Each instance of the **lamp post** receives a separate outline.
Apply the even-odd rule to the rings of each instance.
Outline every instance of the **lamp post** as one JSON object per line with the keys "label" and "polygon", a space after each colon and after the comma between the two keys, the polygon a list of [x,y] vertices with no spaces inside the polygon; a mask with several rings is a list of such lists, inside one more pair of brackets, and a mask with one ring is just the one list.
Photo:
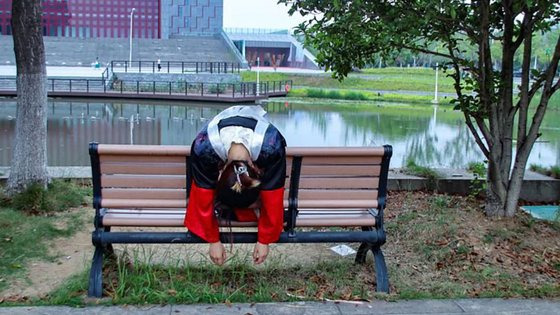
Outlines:
{"label": "lamp post", "polygon": [[432,103],[437,104],[438,102],[438,63],[436,63],[435,84],[435,89],[434,100],[433,98]]}
{"label": "lamp post", "polygon": [[131,66],[132,61],[132,46],[133,28],[133,17],[135,9],[136,8],[132,8],[130,15],[130,31],[129,38],[130,42],[129,47],[129,63],[131,67],[132,65]]}
{"label": "lamp post", "polygon": [[256,95],[259,96],[260,94],[260,62],[260,57],[257,57],[257,80]]}

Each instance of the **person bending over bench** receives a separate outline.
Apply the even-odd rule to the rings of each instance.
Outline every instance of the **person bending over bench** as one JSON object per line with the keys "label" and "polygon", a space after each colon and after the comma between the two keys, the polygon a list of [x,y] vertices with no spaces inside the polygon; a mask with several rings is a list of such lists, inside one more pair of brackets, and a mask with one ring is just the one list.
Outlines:
{"label": "person bending over bench", "polygon": [[258,239],[253,252],[253,260],[255,264],[260,264],[266,260],[269,249],[269,244],[278,241],[283,228],[284,207],[283,203],[286,172],[286,141],[279,131],[265,118],[266,112],[259,106],[233,106],[216,115],[198,134],[191,145],[191,163],[192,179],[190,195],[184,223],[188,230],[209,243],[209,256],[213,263],[221,266],[227,259],[224,245],[220,242],[218,218],[243,222],[258,221]]}

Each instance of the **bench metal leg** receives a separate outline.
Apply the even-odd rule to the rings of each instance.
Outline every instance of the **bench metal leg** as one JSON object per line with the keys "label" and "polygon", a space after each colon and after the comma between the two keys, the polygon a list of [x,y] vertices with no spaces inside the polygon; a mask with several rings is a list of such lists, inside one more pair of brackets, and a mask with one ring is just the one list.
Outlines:
{"label": "bench metal leg", "polygon": [[102,276],[103,258],[104,250],[102,246],[96,246],[91,267],[89,281],[88,296],[93,297],[102,298]]}
{"label": "bench metal leg", "polygon": [[[104,244],[104,254],[108,257],[112,259],[115,259],[116,257],[114,251],[113,245],[111,243],[108,243]],[[104,227],[104,232],[110,232],[111,228],[112,227]]]}
{"label": "bench metal leg", "polygon": [[362,243],[359,248],[356,255],[355,263],[360,264],[364,264],[367,256],[368,251],[371,250],[374,258],[377,285],[376,286],[377,292],[389,293],[389,288],[388,273],[383,253],[380,246],[375,245],[367,243]]}
{"label": "bench metal leg", "polygon": [[377,292],[389,293],[389,286],[388,273],[385,261],[384,256],[380,247],[381,246],[373,246],[371,250],[374,256],[376,273],[377,288]]}
{"label": "bench metal leg", "polygon": [[371,244],[365,243],[361,243],[361,244],[358,249],[357,252],[355,259],[355,263],[360,264],[364,264],[367,256],[368,251],[372,249],[372,248]]}

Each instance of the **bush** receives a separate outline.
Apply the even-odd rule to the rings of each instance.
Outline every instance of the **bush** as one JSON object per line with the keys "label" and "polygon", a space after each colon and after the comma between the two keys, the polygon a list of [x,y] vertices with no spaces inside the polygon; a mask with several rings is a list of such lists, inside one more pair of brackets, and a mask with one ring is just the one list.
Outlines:
{"label": "bush", "polygon": [[487,171],[486,166],[484,162],[470,162],[468,165],[467,170],[473,173],[475,176],[485,178],[486,176]]}
{"label": "bush", "polygon": [[50,183],[46,190],[41,184],[34,184],[30,186],[23,192],[14,196],[11,200],[10,205],[14,209],[35,214],[46,214],[54,212],[58,212],[68,210],[69,208],[76,207],[84,203],[84,198],[86,194],[85,190],[69,182],[60,180],[55,180]]}
{"label": "bush", "polygon": [[212,94],[223,94],[226,90],[227,84],[221,84],[217,83],[219,84],[214,84],[209,86],[207,92],[207,93]]}
{"label": "bush", "polygon": [[423,166],[419,166],[414,160],[409,158],[406,163],[406,166],[404,170],[406,174],[422,177],[427,179],[427,189],[433,189],[437,188],[437,180],[442,177],[438,172],[428,167]]}
{"label": "bush", "polygon": [[0,207],[8,207],[10,204],[10,199],[7,195],[2,187],[0,187]]}
{"label": "bush", "polygon": [[485,162],[472,162],[468,164],[467,169],[474,174],[474,179],[470,181],[469,190],[469,196],[476,198],[482,195],[486,190],[487,184],[485,179],[487,175],[487,170]]}

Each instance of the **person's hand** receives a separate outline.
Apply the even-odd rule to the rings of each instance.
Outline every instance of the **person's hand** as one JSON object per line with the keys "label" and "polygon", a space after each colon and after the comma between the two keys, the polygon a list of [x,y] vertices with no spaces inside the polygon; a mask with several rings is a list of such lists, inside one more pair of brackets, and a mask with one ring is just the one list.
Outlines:
{"label": "person's hand", "polygon": [[253,260],[254,264],[259,264],[263,263],[266,259],[269,251],[269,245],[265,244],[262,244],[258,242],[255,245],[253,255]]}
{"label": "person's hand", "polygon": [[223,265],[226,260],[226,252],[225,248],[222,243],[218,241],[219,242],[213,243],[211,243],[209,249],[209,254],[210,258],[214,264],[219,265]]}

